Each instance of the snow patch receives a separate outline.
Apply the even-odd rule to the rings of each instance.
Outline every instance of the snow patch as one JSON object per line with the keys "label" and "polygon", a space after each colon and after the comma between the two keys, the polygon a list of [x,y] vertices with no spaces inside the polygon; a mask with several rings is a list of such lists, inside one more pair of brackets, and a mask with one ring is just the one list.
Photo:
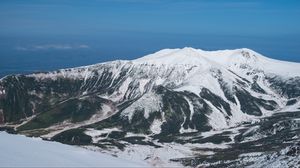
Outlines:
{"label": "snow patch", "polygon": [[162,123],[163,123],[161,119],[155,119],[152,124],[151,123],[150,129],[153,134],[159,134],[161,131],[161,127]]}
{"label": "snow patch", "polygon": [[161,110],[160,104],[161,102],[161,97],[151,92],[145,94],[131,105],[123,111],[122,110],[121,116],[125,117],[129,117],[128,118],[130,122],[133,116],[136,111],[143,111],[144,113],[144,117],[147,119],[152,112],[157,112]]}

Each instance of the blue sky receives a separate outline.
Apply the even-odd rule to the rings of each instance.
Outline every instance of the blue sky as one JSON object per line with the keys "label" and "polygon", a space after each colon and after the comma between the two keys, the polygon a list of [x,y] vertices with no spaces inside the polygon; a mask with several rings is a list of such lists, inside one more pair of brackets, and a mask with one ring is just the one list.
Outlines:
{"label": "blue sky", "polygon": [[57,34],[86,35],[122,32],[139,32],[160,33],[201,34],[222,35],[226,34],[231,35],[289,35],[300,34],[300,1],[296,0],[86,0],[0,0],[0,33],[41,34]]}
{"label": "blue sky", "polygon": [[[79,63],[74,64],[67,61],[61,65],[74,66],[116,59],[132,59],[163,48],[175,48],[187,46],[210,50],[219,49],[250,48],[270,57],[284,60],[300,62],[300,0],[295,0],[0,0],[0,58],[0,62],[9,62],[14,63],[12,59],[21,63],[20,57],[35,60],[41,58],[41,67],[46,66],[52,61],[68,55]],[[35,57],[31,55],[40,55]]]}

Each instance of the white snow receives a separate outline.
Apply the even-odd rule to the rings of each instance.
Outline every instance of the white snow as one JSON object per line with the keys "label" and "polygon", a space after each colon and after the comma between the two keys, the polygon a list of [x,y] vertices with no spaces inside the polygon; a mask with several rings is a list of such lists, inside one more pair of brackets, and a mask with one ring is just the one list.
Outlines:
{"label": "white snow", "polygon": [[215,107],[209,102],[205,100],[206,103],[210,106],[211,106],[212,110],[212,113],[208,115],[209,120],[209,124],[216,130],[225,129],[223,128],[227,128],[230,126],[227,123],[227,121],[225,117],[224,118],[224,114]]}
{"label": "white snow", "polygon": [[155,119],[152,124],[151,123],[150,130],[153,132],[151,133],[158,134],[161,132],[161,126],[163,123],[164,122],[160,119]]}
{"label": "white snow", "polygon": [[[113,131],[120,131],[120,129],[116,128],[105,128],[101,130],[97,130],[90,128],[86,131],[85,130],[85,134],[86,134],[92,137],[94,143],[96,143],[100,140],[105,139],[108,137],[108,133],[109,134]],[[101,137],[101,135],[104,135],[102,134],[107,134],[107,136]]]}
{"label": "white snow", "polygon": [[136,101],[123,111],[122,111],[121,115],[124,117],[127,116],[130,122],[131,121],[135,111],[143,111],[144,113],[144,117],[147,119],[152,112],[157,112],[161,110],[160,104],[161,102],[161,98],[157,95],[151,92],[150,92],[148,93],[147,93],[141,98]]}
{"label": "white snow", "polygon": [[207,149],[224,149],[229,148],[229,146],[225,144],[219,144],[209,143],[205,143],[201,144],[200,143],[196,144],[186,144],[191,146],[194,147],[198,148],[202,149],[200,148]]}
{"label": "white snow", "polygon": [[290,112],[300,111],[300,98],[298,98],[297,101],[298,102],[294,104],[289,106],[286,106],[279,111],[287,112],[285,111]]}
{"label": "white snow", "polygon": [[153,54],[147,55],[138,59],[137,59],[132,62],[141,63],[164,64],[174,65],[175,64],[181,64],[196,65],[204,67],[208,67],[216,65],[222,66],[228,68],[235,70],[239,70],[234,68],[235,64],[239,66],[247,63],[255,69],[260,69],[270,73],[292,76],[299,76],[300,68],[300,64],[285,61],[281,61],[269,58],[262,55],[252,50],[246,48],[231,50],[205,51],[200,49],[196,49],[187,47],[180,49],[167,49],[161,50]]}
{"label": "white snow", "polygon": [[4,132],[0,132],[0,167],[149,167],[149,165],[144,165],[146,163],[129,161],[124,159],[118,158],[105,154],[98,152],[91,151],[80,147],[71,146],[62,144],[56,142],[44,141],[39,138],[29,138],[24,136],[18,135],[11,135]]}

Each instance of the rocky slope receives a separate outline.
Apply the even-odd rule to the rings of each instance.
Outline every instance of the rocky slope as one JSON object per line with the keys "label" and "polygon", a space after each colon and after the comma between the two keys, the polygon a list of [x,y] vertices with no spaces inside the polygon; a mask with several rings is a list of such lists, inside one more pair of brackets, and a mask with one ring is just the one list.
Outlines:
{"label": "rocky slope", "polygon": [[[0,80],[0,121],[2,129],[30,136],[37,136],[52,140],[74,145],[92,146],[116,155],[138,157],[142,160],[146,160],[155,165],[175,164],[179,160],[181,164],[196,166],[212,158],[213,162],[223,161],[227,159],[223,155],[228,148],[237,148],[250,138],[251,142],[259,140],[263,137],[277,136],[277,132],[272,129],[276,125],[289,128],[288,135],[291,128],[295,128],[295,136],[299,136],[299,123],[297,119],[300,108],[300,64],[273,60],[248,49],[212,51],[206,51],[190,48],[181,49],[165,49],[138,59],[129,61],[116,61],[69,69],[64,69],[53,72],[44,72],[27,75],[9,75]],[[296,116],[286,122],[283,118],[292,114]],[[283,115],[282,119],[271,120],[276,114]],[[283,150],[284,145],[278,145],[278,150]],[[183,158],[193,158],[193,163]],[[251,135],[256,137],[259,132],[260,137],[251,139]],[[237,157],[247,150],[240,153],[236,153]],[[203,151],[202,148],[214,150]],[[292,113],[281,113],[287,110]],[[145,151],[142,155],[140,149]],[[178,153],[175,157],[172,153]]]}

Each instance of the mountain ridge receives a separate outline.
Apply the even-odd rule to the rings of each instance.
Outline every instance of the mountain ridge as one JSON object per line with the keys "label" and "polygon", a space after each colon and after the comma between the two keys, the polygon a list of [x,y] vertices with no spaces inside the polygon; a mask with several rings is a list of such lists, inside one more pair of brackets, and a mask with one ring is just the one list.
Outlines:
{"label": "mountain ridge", "polygon": [[[293,113],[300,110],[300,64],[283,62],[267,58],[249,49],[226,50],[220,51],[206,51],[190,48],[162,50],[144,57],[129,61],[113,61],[87,66],[26,75],[10,75],[0,80],[0,126],[18,133],[30,136],[36,136],[69,144],[96,146],[102,148],[112,148],[118,153],[127,149],[133,148],[134,143],[152,148],[168,148],[162,143],[194,144],[188,150],[196,147],[198,143],[210,143],[226,145],[237,143],[237,136],[245,137],[244,132],[253,132],[252,127],[246,130],[247,126],[262,122],[264,118],[269,118],[286,110]],[[232,132],[230,136],[226,134],[226,130]],[[210,131],[217,134],[212,136]],[[224,134],[219,138],[220,133]]]}
{"label": "mountain ridge", "polygon": [[[104,69],[109,68],[113,69],[110,73],[114,76],[110,84],[111,86],[116,78],[121,77],[120,74],[125,72],[120,72],[124,69],[128,71],[134,70],[130,76],[134,76],[137,71],[139,75],[137,84],[141,95],[146,91],[145,87],[148,85],[148,90],[160,84],[167,85],[177,85],[175,86],[185,85],[182,87],[176,87],[172,89],[179,91],[189,90],[196,94],[200,93],[202,88],[207,88],[215,94],[222,97],[223,100],[227,99],[222,90],[219,86],[221,77],[223,82],[225,80],[227,87],[241,81],[248,83],[247,82],[261,83],[259,87],[263,87],[269,84],[263,83],[266,81],[260,81],[261,78],[265,78],[265,73],[270,73],[262,71],[262,67],[256,65],[261,60],[271,60],[273,61],[270,63],[277,62],[265,57],[251,50],[246,48],[231,50],[205,51],[188,47],[181,49],[165,49],[149,55],[130,61],[120,61],[120,60],[75,68],[65,69],[53,72],[45,73],[38,73],[26,76],[38,79],[52,79],[54,80],[58,78],[83,79],[83,86],[88,78],[92,78],[103,71],[97,72],[97,69],[104,65]],[[129,84],[132,77],[128,77],[118,89],[122,91],[122,87],[124,87],[123,92]],[[232,57],[243,58],[242,60],[237,63],[232,64]],[[278,75],[281,78],[286,78],[289,76],[283,73]],[[5,95],[5,91],[0,87],[1,92],[0,96]],[[299,74],[300,71],[300,65],[294,69],[299,69],[295,74]],[[223,62],[224,58],[228,61]],[[245,60],[246,57],[246,62],[240,62]],[[293,73],[290,77],[294,77]],[[265,65],[264,68],[268,66],[269,65]],[[286,62],[278,61],[282,63]]]}

